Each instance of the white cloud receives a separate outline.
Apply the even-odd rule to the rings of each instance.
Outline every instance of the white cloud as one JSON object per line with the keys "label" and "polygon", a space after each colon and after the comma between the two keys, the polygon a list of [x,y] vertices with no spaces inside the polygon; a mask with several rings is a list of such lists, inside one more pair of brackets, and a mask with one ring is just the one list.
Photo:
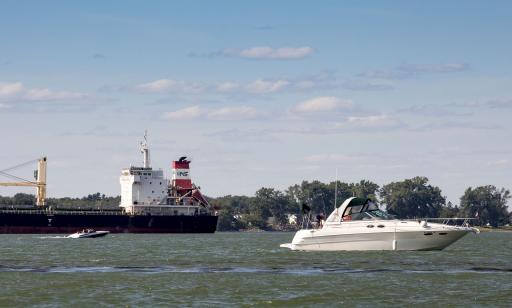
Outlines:
{"label": "white cloud", "polygon": [[353,106],[353,102],[350,100],[345,100],[334,97],[330,97],[324,96],[326,97],[319,97],[304,101],[296,105],[293,109],[294,111],[302,113],[306,113],[323,112],[350,108]]}
{"label": "white cloud", "polygon": [[260,114],[255,108],[246,106],[226,107],[215,109],[210,109],[201,107],[196,105],[178,110],[177,111],[167,112],[164,114],[163,118],[167,119],[178,120],[186,120],[191,119],[206,118],[214,120],[220,120],[231,119],[235,120],[240,119],[246,119],[255,118],[259,116]]}
{"label": "white cloud", "polygon": [[161,79],[146,83],[135,86],[137,87],[135,88],[143,92],[160,92],[168,90],[175,85],[176,85],[176,81],[171,79]]}
{"label": "white cloud", "polygon": [[356,125],[359,127],[377,128],[386,127],[394,127],[402,125],[400,121],[388,115],[382,114],[384,115],[379,115],[367,116],[357,117],[353,116],[348,118],[348,124],[352,125]]}
{"label": "white cloud", "polygon": [[290,82],[286,80],[267,81],[259,79],[251,83],[246,86],[246,90],[250,93],[261,94],[277,92],[277,91],[281,90],[290,84]]}
{"label": "white cloud", "polygon": [[22,84],[23,83],[17,82],[15,83],[0,83],[0,98],[9,97],[18,94],[22,92],[24,88]]}
{"label": "white cloud", "polygon": [[154,81],[137,85],[136,85],[134,89],[142,93],[160,93],[174,91],[178,92],[191,93],[198,93],[204,90],[204,86],[198,83],[191,82],[179,81],[171,79],[159,79]]}
{"label": "white cloud", "polygon": [[235,90],[239,88],[239,86],[237,83],[231,82],[225,82],[223,83],[222,83],[217,86],[217,90],[220,92],[230,92]]}
{"label": "white cloud", "polygon": [[213,118],[237,118],[235,119],[244,118],[253,118],[257,116],[258,116],[258,112],[255,108],[246,106],[241,106],[239,107],[227,107],[221,108],[217,110],[214,110],[208,113],[208,117]]}
{"label": "white cloud", "polygon": [[224,55],[229,56],[233,56],[251,59],[273,59],[282,60],[297,59],[301,59],[313,53],[314,52],[313,48],[307,46],[294,48],[295,47],[291,47],[273,48],[264,46],[262,47],[254,47],[246,49],[241,50],[231,49],[226,49],[223,51]]}
{"label": "white cloud", "polygon": [[0,99],[5,102],[13,102],[42,101],[72,100],[82,99],[87,97],[87,95],[83,93],[78,92],[62,91],[57,91],[51,90],[47,88],[26,88],[20,81],[15,83],[0,83]]}
{"label": "white cloud", "polygon": [[384,114],[379,115],[363,116],[353,116],[349,117],[343,122],[335,124],[334,129],[358,130],[385,130],[403,128],[407,125],[398,119],[391,116]]}
{"label": "white cloud", "polygon": [[86,95],[82,93],[78,92],[58,91],[53,91],[49,89],[29,89],[23,96],[24,99],[32,101],[41,101],[46,100],[46,101],[74,99],[81,99],[86,97]]}
{"label": "white cloud", "polygon": [[198,118],[204,114],[206,112],[199,106],[192,106],[186,108],[171,112],[166,112],[163,117],[167,119],[178,120],[182,120]]}

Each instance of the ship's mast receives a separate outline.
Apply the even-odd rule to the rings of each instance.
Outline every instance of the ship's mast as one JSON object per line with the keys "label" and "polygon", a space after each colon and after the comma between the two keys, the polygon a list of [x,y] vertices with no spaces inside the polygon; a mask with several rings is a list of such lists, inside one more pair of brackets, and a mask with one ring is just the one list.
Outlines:
{"label": "ship's mast", "polygon": [[144,139],[144,141],[140,143],[140,148],[141,152],[143,155],[143,167],[146,168],[150,168],[150,156],[149,149],[147,141],[147,130],[145,130]]}

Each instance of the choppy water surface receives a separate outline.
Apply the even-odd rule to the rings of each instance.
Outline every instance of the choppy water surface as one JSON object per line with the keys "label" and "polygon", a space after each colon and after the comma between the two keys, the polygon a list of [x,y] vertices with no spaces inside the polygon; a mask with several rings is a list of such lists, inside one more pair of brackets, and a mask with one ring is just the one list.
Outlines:
{"label": "choppy water surface", "polygon": [[90,306],[97,304],[104,306],[238,306],[245,305],[342,306],[398,306],[426,305],[443,306],[509,306],[512,302],[512,233],[483,233],[479,235],[470,234],[444,251],[430,252],[300,252],[279,248],[279,244],[291,241],[293,233],[217,233],[197,235],[160,235],[114,234],[99,239],[70,239],[59,237],[35,235],[0,235],[0,306]]}

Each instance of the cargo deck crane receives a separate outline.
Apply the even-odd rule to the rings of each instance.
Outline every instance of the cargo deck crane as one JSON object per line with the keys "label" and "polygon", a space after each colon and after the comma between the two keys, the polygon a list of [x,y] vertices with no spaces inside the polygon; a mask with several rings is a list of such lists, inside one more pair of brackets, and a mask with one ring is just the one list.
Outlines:
{"label": "cargo deck crane", "polygon": [[[42,207],[46,206],[46,180],[47,158],[43,157],[36,160],[31,161],[0,171],[0,175],[2,175],[18,181],[16,182],[0,182],[0,186],[17,186],[32,187],[36,187],[36,204],[38,207]],[[30,181],[7,173],[6,171],[12,170],[26,165],[34,162],[37,161],[37,170],[34,171],[34,177],[36,181]]]}

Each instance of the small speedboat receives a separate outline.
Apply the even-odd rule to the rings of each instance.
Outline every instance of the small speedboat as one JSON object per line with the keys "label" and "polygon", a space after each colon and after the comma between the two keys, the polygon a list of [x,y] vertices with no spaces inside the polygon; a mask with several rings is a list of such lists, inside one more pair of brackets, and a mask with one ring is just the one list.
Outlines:
{"label": "small speedboat", "polygon": [[101,237],[105,236],[111,232],[107,231],[96,231],[92,229],[85,229],[83,230],[67,236],[69,238],[94,238]]}
{"label": "small speedboat", "polygon": [[[346,200],[342,205],[335,209],[325,221],[320,221],[317,228],[309,229],[306,222],[306,227],[296,233],[291,243],[282,244],[281,247],[288,248],[292,250],[319,251],[362,250],[442,250],[469,233],[479,233],[478,229],[469,226],[469,218],[452,218],[407,220],[397,219],[380,209],[372,200],[352,197]],[[462,225],[454,225],[453,221],[463,220]],[[437,221],[441,219],[442,223],[431,223],[432,220]]]}

